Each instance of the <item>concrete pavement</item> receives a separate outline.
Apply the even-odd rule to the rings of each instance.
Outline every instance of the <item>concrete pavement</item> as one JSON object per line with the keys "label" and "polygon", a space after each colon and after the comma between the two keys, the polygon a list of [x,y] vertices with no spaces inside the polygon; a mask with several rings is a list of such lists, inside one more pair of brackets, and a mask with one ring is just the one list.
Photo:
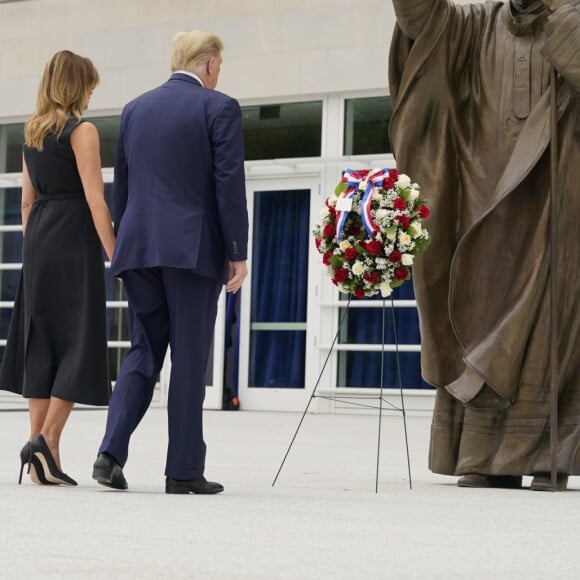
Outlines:
{"label": "concrete pavement", "polygon": [[91,468],[105,423],[105,410],[74,410],[62,443],[63,468],[80,482],[77,488],[38,486],[27,480],[18,487],[18,452],[27,437],[27,413],[0,409],[0,579],[198,578],[202,579],[453,578],[472,579],[577,578],[580,565],[578,510],[580,503],[579,478],[570,478],[570,491],[563,493],[539,493],[526,490],[473,490],[456,488],[455,479],[431,474],[426,466],[430,417],[424,415],[407,418],[414,489],[409,489],[401,416],[390,415],[383,418],[379,494],[374,492],[378,421],[376,415],[307,415],[275,488],[271,484],[301,415],[293,413],[206,412],[205,426],[208,449],[206,476],[225,484],[225,493],[217,496],[165,496],[163,472],[166,443],[166,417],[164,409],[152,408],[135,434],[125,472],[131,490],[117,493],[92,482]]}

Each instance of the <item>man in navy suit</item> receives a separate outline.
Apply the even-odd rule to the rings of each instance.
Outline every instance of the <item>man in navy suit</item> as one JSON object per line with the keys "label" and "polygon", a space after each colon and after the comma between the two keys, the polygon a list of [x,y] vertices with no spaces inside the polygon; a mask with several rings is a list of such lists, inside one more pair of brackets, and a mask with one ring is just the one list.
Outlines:
{"label": "man in navy suit", "polygon": [[172,359],[168,405],[169,440],[165,473],[167,493],[217,494],[224,486],[204,478],[206,446],[203,438],[202,419],[206,368],[212,341],[219,293],[224,283],[227,291],[237,292],[247,274],[248,217],[246,204],[241,110],[237,101],[215,90],[220,72],[222,40],[207,31],[195,30],[175,35],[171,65],[173,73],[167,82],[129,102],[123,110],[116,151],[112,211],[117,240],[110,270],[122,279],[128,301],[131,347],[123,361],[110,403],[105,433],[93,471],[93,478],[104,485],[118,489],[128,489],[122,470],[128,458],[129,439],[148,408],[169,345]]}

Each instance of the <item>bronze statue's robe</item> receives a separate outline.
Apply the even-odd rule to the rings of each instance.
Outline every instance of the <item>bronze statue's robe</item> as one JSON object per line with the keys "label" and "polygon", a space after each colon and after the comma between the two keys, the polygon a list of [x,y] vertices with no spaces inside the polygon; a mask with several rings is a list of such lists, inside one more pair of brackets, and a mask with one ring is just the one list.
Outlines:
{"label": "bronze statue's robe", "polygon": [[550,281],[549,213],[550,65],[558,71],[559,160],[558,297],[560,387],[558,472],[580,475],[580,95],[580,12],[574,2],[527,25],[514,20],[508,3],[492,2],[459,6],[447,0],[393,0],[398,21],[391,47],[389,77],[394,108],[390,131],[398,168],[420,184],[424,197],[429,200],[433,214],[426,223],[433,242],[413,267],[422,339],[422,369],[425,380],[437,387],[429,460],[431,470],[446,474],[524,475],[550,471],[549,445],[550,339],[549,309]]}

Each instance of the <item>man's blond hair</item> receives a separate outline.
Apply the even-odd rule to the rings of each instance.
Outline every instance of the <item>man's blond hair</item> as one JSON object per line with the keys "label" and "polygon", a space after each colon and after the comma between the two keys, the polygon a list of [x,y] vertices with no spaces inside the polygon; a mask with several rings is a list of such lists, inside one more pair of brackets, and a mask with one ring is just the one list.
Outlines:
{"label": "man's blond hair", "polygon": [[185,70],[196,74],[200,68],[204,67],[211,58],[218,57],[223,50],[223,44],[220,38],[216,35],[208,31],[200,29],[196,29],[188,31],[183,31],[176,34],[173,40],[173,48],[171,60],[171,68],[172,72],[179,70]]}

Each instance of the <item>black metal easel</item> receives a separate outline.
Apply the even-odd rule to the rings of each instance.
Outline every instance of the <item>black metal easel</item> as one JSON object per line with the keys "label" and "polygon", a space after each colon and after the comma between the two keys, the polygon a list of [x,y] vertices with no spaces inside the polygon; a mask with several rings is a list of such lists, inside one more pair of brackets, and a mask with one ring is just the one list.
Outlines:
{"label": "black metal easel", "polygon": [[[389,401],[385,401],[383,394],[384,386],[385,335],[386,323],[386,301],[383,297],[382,320],[382,347],[381,354],[380,391],[378,397],[379,420],[378,431],[375,491],[378,494],[382,418],[384,405],[387,405],[390,409],[401,413],[403,418],[404,431],[410,489],[412,489],[412,482],[405,407],[404,402],[401,368],[397,335],[397,329],[394,310],[394,300],[391,294],[391,308],[395,347],[395,353],[397,372],[397,377],[401,401],[401,406],[397,407]],[[314,398],[320,398],[329,400],[340,401],[359,407],[376,408],[376,406],[352,402],[356,399],[364,397],[353,395],[321,395],[317,394],[318,387],[342,328],[343,323],[346,318],[351,300],[350,295],[340,319],[337,332],[334,338],[315,385],[285,455],[273,481],[272,487],[275,485],[301,427],[310,406]]]}

